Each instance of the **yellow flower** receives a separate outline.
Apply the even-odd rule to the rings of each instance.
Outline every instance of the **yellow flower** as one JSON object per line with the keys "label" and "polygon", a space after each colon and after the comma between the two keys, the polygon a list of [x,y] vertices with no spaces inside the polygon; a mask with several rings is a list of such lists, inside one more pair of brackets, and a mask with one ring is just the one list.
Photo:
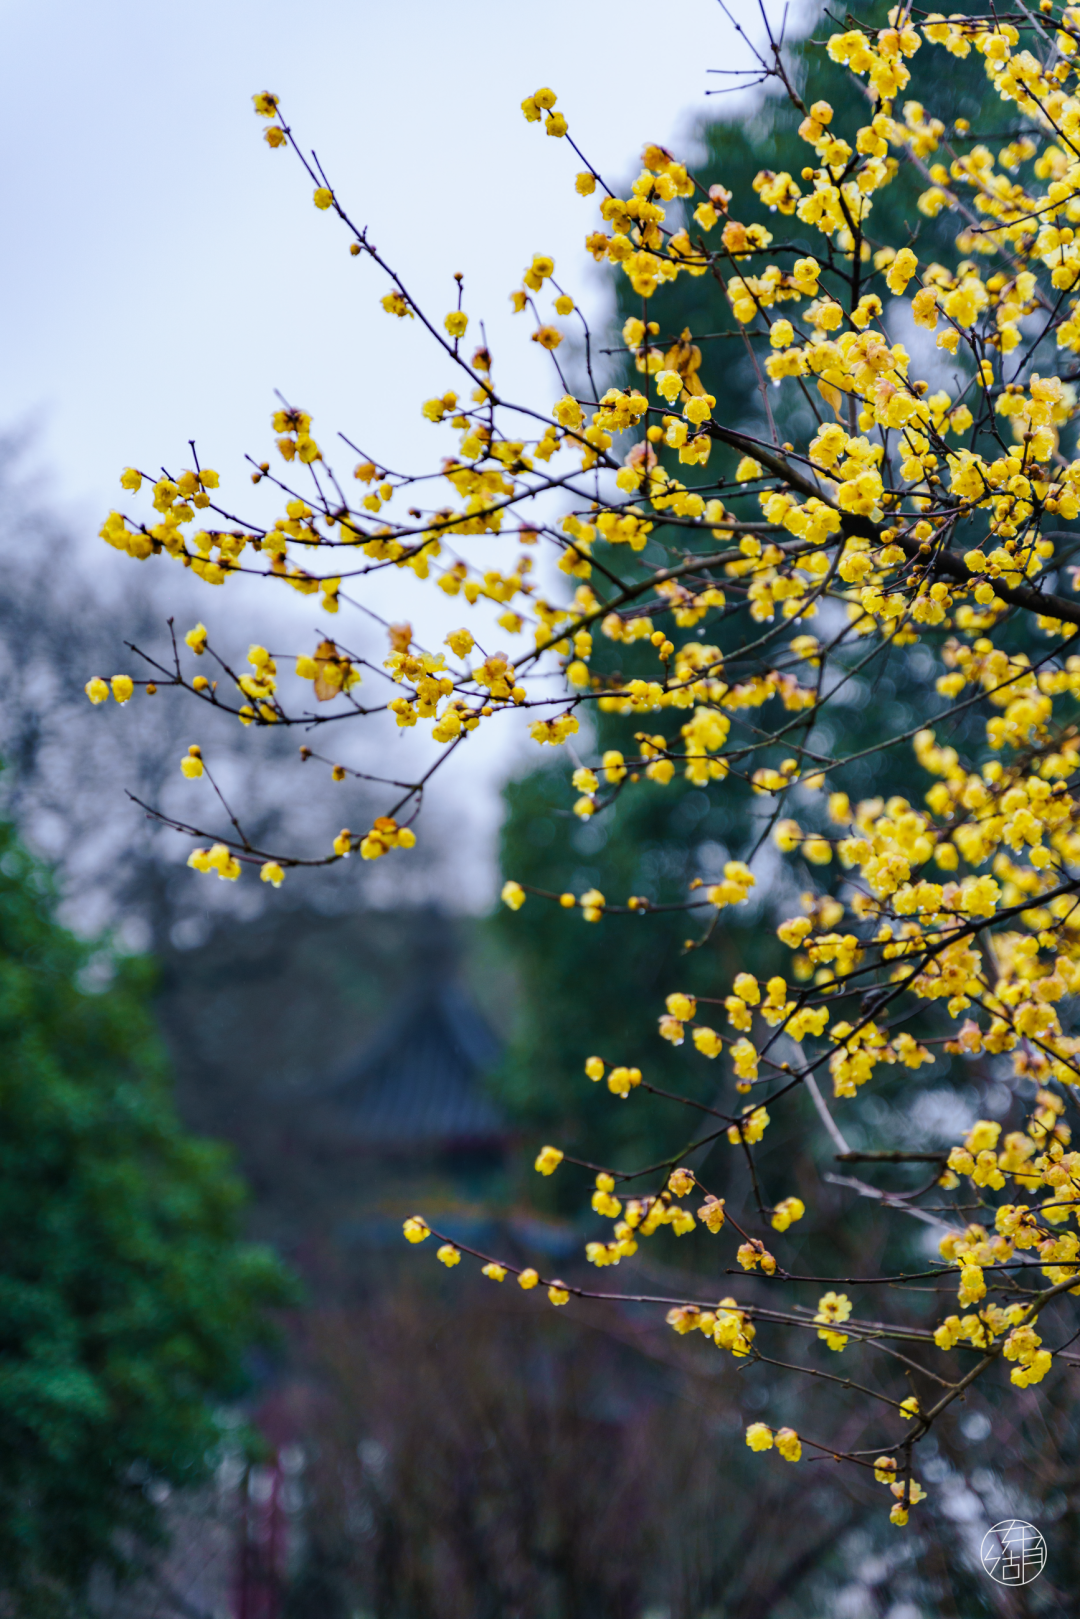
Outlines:
{"label": "yellow flower", "polygon": [[917,269],[918,261],[910,247],[904,247],[897,254],[886,275],[886,282],[891,292],[898,296],[903,294],[909,281]]}
{"label": "yellow flower", "polygon": [[770,1122],[770,1116],[764,1106],[746,1107],[739,1125],[732,1125],[727,1132],[729,1142],[733,1145],[738,1145],[741,1140],[753,1145],[761,1140],[765,1129]]}
{"label": "yellow flower", "polygon": [[94,677],[85,684],[84,690],[91,703],[97,705],[107,701],[109,694],[109,685],[100,677]]}
{"label": "yellow flower", "polygon": [[591,1056],[586,1061],[585,1066],[585,1070],[587,1077],[594,1081],[600,1080],[603,1076],[605,1070],[605,1066],[603,1060],[596,1056]]}
{"label": "yellow flower", "polygon": [[669,404],[674,403],[683,389],[683,379],[678,371],[670,370],[660,370],[654,378],[657,390]]}
{"label": "yellow flower", "polygon": [[814,1318],[830,1321],[845,1321],[850,1317],[852,1309],[851,1301],[846,1294],[838,1294],[830,1290],[820,1298],[818,1307],[819,1315]]}
{"label": "yellow flower", "polygon": [[735,976],[733,987],[735,994],[745,1003],[749,1005],[757,1005],[760,1000],[760,989],[757,979],[751,974],[743,972]]}
{"label": "yellow flower", "polygon": [[314,192],[313,199],[316,207],[321,210],[325,210],[330,208],[334,200],[332,191],[325,187],[318,187]]}
{"label": "yellow flower", "polygon": [[254,110],[261,116],[270,118],[275,116],[279,105],[279,98],[271,92],[265,91],[253,95]]}
{"label": "yellow flower", "polygon": [[455,310],[447,314],[444,321],[445,328],[449,335],[456,340],[461,338],[467,329],[468,317],[463,311]]}
{"label": "yellow flower", "polygon": [[565,395],[552,406],[552,414],[554,418],[561,426],[573,429],[580,426],[584,418],[584,414],[578,401],[569,395]]}
{"label": "yellow flower", "polygon": [[760,1422],[754,1422],[747,1427],[745,1437],[747,1446],[755,1451],[763,1451],[773,1447],[774,1441],[773,1434],[769,1427]]}
{"label": "yellow flower", "polygon": [[701,1054],[711,1059],[715,1059],[720,1053],[722,1049],[722,1041],[720,1036],[712,1029],[706,1026],[699,1026],[694,1029],[692,1035],[694,1045]]}
{"label": "yellow flower", "polygon": [[138,492],[142,483],[142,477],[136,469],[129,467],[124,470],[120,478],[121,487],[132,492]]}
{"label": "yellow flower", "polygon": [[848,1340],[847,1335],[829,1329],[835,1324],[846,1321],[851,1315],[852,1303],[846,1294],[838,1294],[831,1290],[820,1298],[817,1313],[813,1319],[819,1326],[818,1337],[826,1343],[830,1349],[838,1352],[844,1348]]}
{"label": "yellow flower", "polygon": [[776,1207],[771,1218],[771,1223],[774,1229],[783,1232],[793,1223],[801,1219],[805,1213],[805,1207],[802,1201],[796,1197],[790,1197],[781,1201]]}
{"label": "yellow flower", "polygon": [[264,863],[261,868],[260,877],[263,882],[270,882],[275,889],[281,887],[285,874],[283,868],[276,862],[270,861]]}
{"label": "yellow flower", "polygon": [[487,1277],[497,1282],[501,1282],[505,1279],[507,1272],[506,1268],[496,1262],[493,1261],[486,1264],[482,1267],[482,1274]]}
{"label": "yellow flower", "polygon": [[221,880],[236,881],[242,872],[242,865],[232,854],[226,845],[219,843],[208,849],[194,849],[186,862],[189,867],[204,874],[214,870]]}
{"label": "yellow flower", "polygon": [[[755,1080],[758,1070],[756,1049],[747,1038],[743,1036],[729,1048],[736,1074],[740,1080],[747,1082]],[[748,1083],[743,1086],[745,1091],[750,1088]],[[736,1145],[738,1138],[736,1132]]]}
{"label": "yellow flower", "polygon": [[539,1276],[535,1269],[530,1267],[520,1272],[517,1278],[520,1287],[526,1290],[534,1288],[539,1283]]}
{"label": "yellow flower", "polygon": [[501,891],[501,899],[511,910],[518,911],[524,903],[527,897],[524,889],[515,881],[510,880],[505,883]]}
{"label": "yellow flower", "polygon": [[621,1065],[612,1068],[608,1076],[608,1087],[612,1094],[616,1095],[625,1100],[629,1094],[630,1090],[641,1084],[642,1077],[640,1069]]}
{"label": "yellow flower", "polygon": [[725,1200],[710,1194],[706,1196],[705,1202],[697,1211],[697,1218],[712,1234],[716,1234],[722,1229],[725,1222]]}
{"label": "yellow flower", "polygon": [[794,819],[787,818],[778,822],[773,832],[773,841],[782,852],[791,852],[799,843],[802,837],[802,829]]}
{"label": "yellow flower", "polygon": [[785,1427],[778,1430],[775,1435],[775,1446],[786,1461],[794,1463],[801,1459],[802,1451],[801,1442],[797,1433],[791,1428]]}
{"label": "yellow flower", "polygon": [[437,1251],[437,1258],[449,1268],[459,1264],[461,1257],[460,1251],[453,1245],[445,1242]]}
{"label": "yellow flower", "polygon": [[740,1244],[735,1255],[744,1270],[750,1271],[760,1264],[762,1271],[769,1275],[774,1275],[776,1267],[775,1259],[758,1239]]}
{"label": "yellow flower", "polygon": [[538,343],[547,350],[551,351],[558,347],[563,340],[563,334],[555,327],[548,325],[544,325],[532,334],[531,340]]}
{"label": "yellow flower", "polygon": [[611,1182],[611,1177],[600,1174],[597,1178],[598,1186],[591,1199],[591,1206],[594,1211],[608,1218],[618,1220],[622,1213],[622,1204],[618,1199],[611,1195],[611,1186],[603,1187],[598,1184],[602,1181]]}
{"label": "yellow flower", "polygon": [[205,771],[201,757],[201,751],[198,745],[193,744],[189,746],[188,753],[181,761],[181,770],[183,775],[189,779],[196,779],[202,776]]}
{"label": "yellow flower", "polygon": [[190,650],[196,655],[201,655],[205,650],[208,634],[207,629],[202,623],[198,623],[193,629],[187,632],[184,639]]}
{"label": "yellow flower", "polygon": [[445,638],[444,644],[450,647],[457,656],[464,657],[471,651],[475,643],[471,632],[465,627],[449,633]]}
{"label": "yellow flower", "polygon": [[556,1306],[561,1306],[567,1303],[570,1296],[569,1292],[557,1279],[548,1287],[548,1296],[551,1303]]}
{"label": "yellow flower", "polygon": [[419,1216],[412,1216],[405,1220],[403,1229],[406,1239],[411,1243],[418,1243],[424,1241],[431,1234],[429,1228],[423,1218]]}
{"label": "yellow flower", "polygon": [[976,1303],[985,1296],[986,1286],[982,1269],[978,1264],[964,1263],[961,1269],[961,1285],[958,1291],[958,1302],[964,1306]]}
{"label": "yellow flower", "polygon": [[543,1147],[536,1159],[534,1166],[535,1170],[545,1176],[550,1176],[563,1160],[564,1156],[563,1151],[550,1145]]}

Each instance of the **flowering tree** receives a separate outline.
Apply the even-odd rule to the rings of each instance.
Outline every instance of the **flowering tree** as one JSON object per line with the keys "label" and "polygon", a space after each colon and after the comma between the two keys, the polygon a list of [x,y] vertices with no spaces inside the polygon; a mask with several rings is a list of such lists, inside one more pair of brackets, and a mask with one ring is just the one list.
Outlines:
{"label": "flowering tree", "polygon": [[[459,436],[439,471],[396,474],[363,455],[346,482],[305,410],[284,405],[273,417],[279,461],[252,464],[285,509],[269,523],[238,516],[200,462],[153,483],[153,518],[109,514],[102,537],[139,560],[162,552],[213,586],[243,572],[320,599],[323,613],[364,609],[365,581],[392,568],[442,592],[446,634],[432,647],[394,623],[382,665],[320,631],[280,681],[276,655],[253,643],[246,672],[231,667],[200,623],[166,659],[111,681],[116,700],[174,687],[250,726],[298,727],[315,740],[388,710],[401,728],[430,727],[434,755],[411,782],[379,781],[386,809],[362,836],[344,828],[329,851],[256,847],[194,745],[180,769],[218,794],[224,821],[161,819],[199,842],[188,864],[229,881],[251,868],[276,887],[297,867],[406,856],[431,775],[480,727],[528,709],[534,741],[570,754],[567,809],[586,822],[630,792],[662,792],[677,774],[713,795],[747,783],[761,809],[751,847],[679,901],[702,947],[755,887],[757,854],[769,837],[809,885],[800,911],[777,928],[791,968],[762,982],[746,971],[696,997],[672,984],[659,1032],[726,1074],[710,1104],[654,1086],[629,1050],[583,1056],[586,1076],[623,1101],[649,1094],[693,1108],[700,1126],[681,1151],[630,1171],[543,1148],[540,1174],[567,1164],[595,1179],[591,1206],[612,1230],[585,1250],[594,1267],[616,1266],[663,1227],[713,1243],[758,1285],[716,1299],[633,1295],[546,1276],[440,1238],[447,1267],[472,1254],[492,1281],[544,1287],[554,1306],[576,1295],[656,1304],[677,1332],[699,1331],[741,1361],[780,1365],[777,1348],[807,1335],[843,1360],[802,1369],[865,1405],[875,1437],[869,1449],[756,1421],[746,1443],[797,1463],[806,1447],[874,1473],[900,1526],[924,1494],[913,1467],[918,1445],[976,1379],[1001,1377],[1023,1389],[1080,1360],[1068,1352],[1080,1239],[1067,1225],[1080,1185],[1066,1117],[1080,1073],[1066,1009],[1080,981],[1080,838],[1076,835],[1080,602],[1058,592],[1080,513],[1080,460],[1072,460],[1080,277],[1080,95],[1074,93],[1080,11],[1041,0],[1039,13],[916,19],[907,7],[826,41],[847,87],[843,112],[802,86],[773,40],[760,69],[798,109],[807,163],[800,173],[760,171],[753,188],[776,229],[741,222],[755,202],[701,182],[668,150],[649,144],[629,196],[617,196],[578,148],[549,88],[524,100],[523,115],[577,154],[576,192],[600,200],[587,251],[626,279],[641,308],[622,328],[626,385],[608,386],[589,327],[546,254],[535,254],[512,301],[552,360],[555,402],[509,400],[486,340],[472,348],[461,276],[448,314],[426,312],[295,138],[273,94],[255,96],[270,147],[293,149],[323,210],[386,275],[385,313],[425,327],[442,371],[422,416]],[[945,1228],[939,1259],[922,1268],[804,1276],[784,1265],[785,1232],[814,1216],[788,1186],[765,1184],[755,1154],[773,1115],[803,1092],[843,1161],[928,1162],[929,1181],[902,1196],[848,1182],[898,1215]],[[1022,1129],[982,1119],[949,1154],[849,1148],[844,1119],[879,1065],[901,1065],[917,1086],[927,1066],[952,1060],[1006,1075],[1026,1113]],[[909,730],[845,749],[844,690],[916,643],[937,668],[936,695]],[[999,150],[901,98],[927,55],[982,58],[990,88],[1012,112]],[[657,909],[648,897],[545,891],[509,880],[502,900],[561,906],[591,926]],[[747,1181],[753,1221],[741,1223],[700,1178],[701,1149],[726,1137]],[[725,355],[745,354],[760,381],[764,431],[725,420]],[[712,288],[711,334],[664,329],[664,294],[686,276]],[[911,797],[857,798],[867,766],[898,747],[911,751]],[[919,218],[882,240],[874,223],[899,170],[920,175]],[[626,744],[587,761],[591,713],[625,718]],[[596,635],[649,666],[641,677],[590,667]],[[459,628],[462,603],[489,602],[514,651],[487,650],[488,620]],[[921,220],[953,221],[941,261],[919,256]],[[300,755],[336,782],[361,774],[306,741]],[[533,560],[546,550],[566,584],[546,599]],[[420,1214],[404,1226],[413,1243],[434,1233]],[[120,482],[134,497],[146,475],[128,468]],[[86,691],[99,704],[111,688],[95,677]],[[191,533],[199,512],[219,526]]]}

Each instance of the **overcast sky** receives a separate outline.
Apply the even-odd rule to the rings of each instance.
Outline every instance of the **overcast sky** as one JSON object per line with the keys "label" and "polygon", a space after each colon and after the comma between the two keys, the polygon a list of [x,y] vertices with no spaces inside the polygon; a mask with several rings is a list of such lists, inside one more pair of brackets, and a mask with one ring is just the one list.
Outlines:
{"label": "overcast sky", "polygon": [[[403,375],[401,333],[377,305],[384,286],[375,267],[349,258],[341,224],[311,207],[311,188],[291,156],[263,145],[250,94],[273,88],[299,134],[318,152],[351,212],[440,313],[451,305],[453,270],[466,272],[466,305],[497,334],[510,328],[507,297],[534,251],[551,251],[573,292],[595,305],[601,287],[581,246],[596,205],[573,194],[574,153],[522,119],[518,103],[542,83],[554,86],[574,135],[600,169],[625,178],[646,139],[669,140],[706,105],[707,71],[746,57],[716,0],[551,1],[539,8],[512,0],[403,0],[384,6],[365,0],[117,0],[4,0],[0,77],[8,159],[0,173],[5,233],[2,421],[40,423],[43,457],[63,498],[83,503],[87,522],[118,497],[115,480],[122,465],[175,463],[194,434],[208,463],[231,472],[244,451],[265,449],[275,386],[312,411],[323,435],[340,426],[387,460],[417,427],[416,399],[443,378],[437,364]],[[544,357],[524,343],[523,369]]]}
{"label": "overcast sky", "polygon": [[[235,510],[251,503],[243,452],[269,456],[275,387],[313,414],[316,437],[333,446],[339,428],[383,464],[427,467],[446,449],[419,415],[419,401],[458,380],[416,329],[382,313],[383,277],[366,259],[352,259],[341,222],[311,206],[311,187],[292,154],[267,148],[250,95],[271,88],[303,144],[316,149],[347,209],[438,318],[454,304],[453,271],[462,270],[473,328],[483,317],[505,381],[546,403],[551,396],[550,363],[511,315],[508,296],[534,252],[552,252],[563,285],[594,315],[605,308],[604,279],[582,247],[596,220],[596,200],[576,197],[574,152],[522,119],[519,102],[542,84],[555,88],[575,138],[598,169],[618,182],[631,175],[646,139],[671,144],[708,108],[709,68],[742,65],[749,55],[715,0],[550,0],[540,8],[513,0],[400,0],[393,6],[362,0],[37,0],[0,0],[0,108],[8,160],[2,167],[4,356],[0,427],[37,424],[36,460],[100,569],[132,567],[93,538],[108,507],[125,502],[116,482],[122,466],[179,469],[195,436],[202,462],[218,469]],[[214,610],[244,617],[248,598],[214,592]],[[757,31],[751,0],[732,0],[742,22]]]}

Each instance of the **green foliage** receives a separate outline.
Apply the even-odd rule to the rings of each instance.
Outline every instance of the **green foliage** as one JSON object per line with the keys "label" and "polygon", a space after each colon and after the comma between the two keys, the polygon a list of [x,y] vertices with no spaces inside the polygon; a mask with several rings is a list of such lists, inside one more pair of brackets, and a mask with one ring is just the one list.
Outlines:
{"label": "green foliage", "polygon": [[119,962],[112,985],[99,994],[80,989],[93,953],[54,922],[48,879],[19,846],[10,828],[0,825],[0,1609],[6,1597],[18,1614],[65,1612],[77,1605],[90,1571],[99,1561],[123,1567],[122,1549],[155,1537],[161,1524],[147,1487],[157,1480],[183,1487],[207,1476],[219,1432],[208,1399],[239,1391],[244,1348],[259,1331],[262,1307],[286,1299],[285,1277],[271,1253],[236,1242],[242,1194],[220,1148],[188,1137],[176,1119],[149,1008],[151,980],[146,962]]}

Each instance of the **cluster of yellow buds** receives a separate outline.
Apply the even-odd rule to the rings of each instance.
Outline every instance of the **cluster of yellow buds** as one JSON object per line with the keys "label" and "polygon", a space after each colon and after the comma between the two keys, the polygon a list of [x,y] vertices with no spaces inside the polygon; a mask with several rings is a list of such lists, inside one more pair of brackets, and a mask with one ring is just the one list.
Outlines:
{"label": "cluster of yellow buds", "polygon": [[755,1422],[747,1427],[745,1436],[747,1446],[754,1451],[763,1451],[775,1447],[782,1457],[789,1462],[796,1462],[801,1459],[802,1448],[799,1436],[793,1429],[786,1427],[774,1430],[762,1422]]}
{"label": "cluster of yellow buds", "polygon": [[541,88],[522,102],[522,110],[527,121],[538,123],[546,112],[545,131],[550,136],[561,137],[565,135],[567,130],[566,120],[562,114],[553,112],[558,97],[548,88]]}
{"label": "cluster of yellow buds", "polygon": [[694,1305],[677,1306],[668,1311],[666,1321],[680,1336],[698,1330],[705,1336],[711,1338],[717,1346],[729,1350],[737,1359],[749,1356],[756,1330],[747,1313],[738,1306],[734,1298],[728,1297],[721,1300],[714,1311]]}
{"label": "cluster of yellow buds", "polygon": [[312,416],[301,410],[286,408],[274,413],[272,420],[273,431],[278,434],[277,447],[284,460],[289,463],[295,458],[306,464],[310,464],[321,459],[321,452],[310,432]]}
{"label": "cluster of yellow buds", "polygon": [[751,1271],[759,1266],[764,1274],[774,1275],[776,1270],[776,1259],[764,1246],[760,1239],[753,1238],[743,1243],[738,1247],[736,1257],[744,1270]]}
{"label": "cluster of yellow buds", "polygon": [[770,1116],[763,1105],[744,1107],[740,1122],[730,1126],[727,1132],[727,1139],[732,1145],[747,1144],[755,1144],[761,1140],[765,1130],[770,1122]]}
{"label": "cluster of yellow buds", "polygon": [[201,873],[215,872],[220,879],[234,881],[240,877],[242,869],[241,863],[225,844],[218,842],[209,849],[197,848],[189,855],[187,863],[189,867]]}
{"label": "cluster of yellow buds", "polygon": [[132,697],[134,689],[134,681],[128,675],[115,675],[109,683],[100,677],[92,677],[86,684],[84,688],[86,694],[92,704],[99,705],[107,701],[111,691],[112,695],[118,704],[123,705]]}
{"label": "cluster of yellow buds", "polygon": [[[377,817],[370,830],[359,842],[359,848],[362,859],[369,860],[378,859],[395,848],[409,849],[415,846],[416,834],[408,827],[399,827],[394,817]],[[354,846],[353,836],[349,829],[343,829],[333,841],[334,854],[340,857],[348,857]]]}
{"label": "cluster of yellow buds", "polygon": [[830,1290],[820,1298],[814,1320],[819,1326],[818,1337],[827,1344],[830,1349],[837,1351],[843,1350],[848,1341],[848,1335],[835,1330],[836,1324],[845,1322],[851,1317],[852,1307],[850,1298],[845,1294]]}

